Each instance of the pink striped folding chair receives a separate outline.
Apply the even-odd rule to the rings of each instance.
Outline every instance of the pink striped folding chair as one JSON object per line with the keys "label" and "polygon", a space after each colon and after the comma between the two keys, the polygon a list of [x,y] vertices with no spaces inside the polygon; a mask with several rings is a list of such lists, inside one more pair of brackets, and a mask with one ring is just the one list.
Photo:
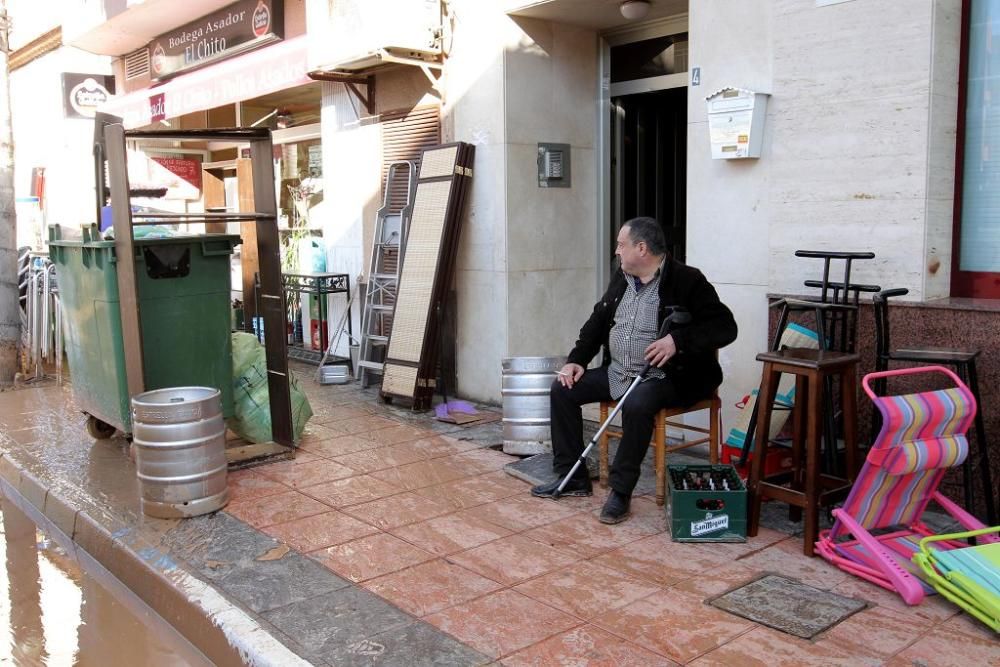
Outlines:
{"label": "pink striped folding chair", "polygon": [[[920,520],[928,504],[933,499],[966,529],[975,530],[986,526],[936,490],[947,469],[962,464],[968,454],[966,433],[976,413],[975,399],[967,387],[952,371],[938,365],[877,372],[866,375],[862,382],[863,388],[882,415],[882,428],[842,508],[834,510],[835,523],[830,530],[822,532],[816,546],[819,554],[838,567],[887,589],[898,592],[907,604],[916,605],[935,590],[915,575],[919,570],[910,562],[923,537],[934,535]],[[946,374],[956,386],[948,389],[893,396],[877,396],[869,384],[883,378],[927,373]],[[960,542],[943,541],[934,544],[939,550],[968,546]],[[999,541],[995,535],[979,539],[990,542]]]}

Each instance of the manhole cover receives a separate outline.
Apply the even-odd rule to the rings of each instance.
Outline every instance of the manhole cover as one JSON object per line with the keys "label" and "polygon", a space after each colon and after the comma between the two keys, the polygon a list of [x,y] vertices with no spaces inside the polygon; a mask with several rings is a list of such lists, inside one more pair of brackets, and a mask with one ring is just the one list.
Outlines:
{"label": "manhole cover", "polygon": [[798,637],[809,639],[842,621],[868,606],[865,602],[832,593],[778,575],[766,575],[716,598],[710,604],[728,612]]}

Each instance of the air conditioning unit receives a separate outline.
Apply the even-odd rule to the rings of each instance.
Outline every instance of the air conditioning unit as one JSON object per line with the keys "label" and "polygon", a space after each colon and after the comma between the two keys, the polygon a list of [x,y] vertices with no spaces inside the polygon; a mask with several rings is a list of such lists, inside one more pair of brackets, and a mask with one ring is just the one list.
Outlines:
{"label": "air conditioning unit", "polygon": [[326,6],[328,18],[325,30],[311,32],[310,71],[341,72],[360,72],[388,63],[437,64],[441,62],[442,44],[442,7],[439,0],[328,0]]}

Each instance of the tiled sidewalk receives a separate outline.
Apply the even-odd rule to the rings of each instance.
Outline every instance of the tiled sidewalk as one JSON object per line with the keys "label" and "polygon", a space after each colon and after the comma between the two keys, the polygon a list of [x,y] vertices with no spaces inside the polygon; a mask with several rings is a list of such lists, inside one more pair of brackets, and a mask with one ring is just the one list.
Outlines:
{"label": "tiled sidewalk", "polygon": [[[531,498],[526,484],[505,474],[503,466],[515,459],[487,446],[499,441],[498,425],[460,428],[376,402],[374,391],[362,391],[354,385],[323,387],[304,380],[316,415],[308,426],[298,458],[230,474],[233,499],[226,511],[471,647],[507,665],[754,665],[1000,665],[1000,646],[996,636],[936,596],[911,609],[893,595],[801,553],[801,538],[766,529],[745,544],[681,544],[670,541],[662,508],[643,495],[633,502],[633,519],[614,527],[600,524],[596,517],[605,495],[599,490],[593,498],[565,498],[557,502]],[[871,606],[811,641],[800,640],[705,605],[703,600],[765,572],[777,572],[817,587],[866,600]]]}

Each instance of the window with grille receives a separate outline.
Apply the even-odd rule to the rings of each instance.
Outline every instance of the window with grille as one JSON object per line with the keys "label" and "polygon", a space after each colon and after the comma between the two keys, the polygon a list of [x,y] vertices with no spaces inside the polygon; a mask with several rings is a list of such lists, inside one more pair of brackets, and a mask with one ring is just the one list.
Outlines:
{"label": "window with grille", "polygon": [[[422,150],[440,144],[440,115],[438,106],[425,106],[402,111],[387,112],[381,115],[382,145],[382,171],[381,182],[384,186],[389,164],[395,161],[410,160],[416,162],[419,170],[419,159]],[[396,213],[405,205],[407,173],[400,173],[389,186],[389,201],[390,213]]]}
{"label": "window with grille", "polygon": [[147,47],[143,47],[124,56],[125,64],[125,80],[131,80],[148,76],[150,71],[150,62],[149,51]]}

